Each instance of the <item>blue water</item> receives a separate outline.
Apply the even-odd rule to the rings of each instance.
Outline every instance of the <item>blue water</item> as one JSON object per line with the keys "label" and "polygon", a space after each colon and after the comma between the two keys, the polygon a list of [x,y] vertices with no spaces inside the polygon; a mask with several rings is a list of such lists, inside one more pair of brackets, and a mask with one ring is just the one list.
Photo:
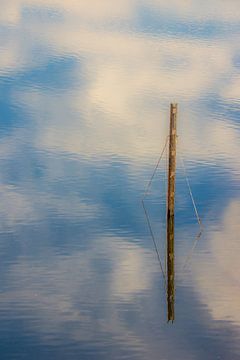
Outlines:
{"label": "blue water", "polygon": [[[239,157],[240,81],[240,16],[238,0],[220,1],[147,1],[123,0],[119,3],[107,1],[17,0],[3,1],[1,5],[0,26],[0,246],[0,360],[31,359],[110,359],[192,360],[213,359],[234,360],[240,358],[240,306],[239,233],[240,197],[239,189],[240,167]],[[178,102],[178,126],[175,234],[175,321],[168,324],[165,286],[141,201],[168,134],[170,102]],[[145,202],[164,268],[165,246],[165,219],[166,159],[164,155]],[[191,252],[199,228],[186,182],[182,158],[204,228],[204,232]]]}

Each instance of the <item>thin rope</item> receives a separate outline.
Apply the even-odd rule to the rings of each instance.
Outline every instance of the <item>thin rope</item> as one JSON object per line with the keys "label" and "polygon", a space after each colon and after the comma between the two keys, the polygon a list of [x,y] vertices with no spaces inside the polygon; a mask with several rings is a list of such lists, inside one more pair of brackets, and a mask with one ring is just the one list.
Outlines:
{"label": "thin rope", "polygon": [[195,240],[192,247],[189,252],[184,263],[182,267],[182,270],[186,270],[185,269],[188,263],[192,256],[196,246],[202,234],[203,230],[200,230],[198,234],[196,235]]}
{"label": "thin rope", "polygon": [[161,161],[167,145],[169,136],[167,136],[165,144],[159,158],[152,175],[148,184],[144,193],[143,198],[143,199],[149,194],[149,190],[151,186],[152,182],[158,168]]}
{"label": "thin rope", "polygon": [[150,188],[155,175],[161,161],[167,145],[169,136],[167,136],[164,146],[157,163],[155,167],[152,175],[144,193],[142,200],[142,204],[146,218],[149,230],[154,246],[155,252],[156,252],[158,261],[164,280],[165,290],[166,288],[166,277],[162,264],[160,255],[155,238],[152,228],[150,219],[145,205],[144,200],[149,193]]}
{"label": "thin rope", "polygon": [[182,156],[181,155],[180,153],[180,160],[181,158],[183,168],[186,181],[189,191],[192,202],[196,216],[197,220],[201,230],[202,230],[202,224],[197,208],[193,195],[191,188],[189,179],[187,175],[186,167]]}
{"label": "thin rope", "polygon": [[148,215],[147,210],[144,203],[144,201],[142,198],[142,203],[145,214],[146,217],[149,230],[154,245],[155,251],[157,255],[158,261],[160,268],[161,271],[164,279],[165,289],[166,287],[166,277],[163,268],[160,256],[156,242],[155,237],[153,233],[150,220]]}
{"label": "thin rope", "polygon": [[188,253],[188,254],[182,268],[182,270],[184,270],[189,261],[192,256],[192,255],[201,236],[203,232],[203,226],[197,209],[196,202],[195,202],[191,188],[190,182],[188,177],[186,168],[183,157],[179,153],[182,164],[186,181],[189,191],[192,202],[197,220],[200,230],[196,236],[192,247]]}

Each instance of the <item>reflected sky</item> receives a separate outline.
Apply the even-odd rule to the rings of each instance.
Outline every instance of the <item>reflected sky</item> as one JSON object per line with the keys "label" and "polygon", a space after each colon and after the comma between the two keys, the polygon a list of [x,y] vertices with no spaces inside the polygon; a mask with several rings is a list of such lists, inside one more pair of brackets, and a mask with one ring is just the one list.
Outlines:
{"label": "reflected sky", "polygon": [[[123,0],[117,4],[108,0],[99,1],[29,0],[2,0],[0,19],[0,46],[2,54],[0,61],[0,257],[1,281],[0,311],[1,359],[174,359],[238,359],[240,354],[239,342],[240,328],[240,292],[238,259],[239,247],[239,135],[240,47],[239,43],[240,21],[238,0],[220,1],[189,1]],[[176,320],[172,326],[166,323],[166,294],[141,204],[141,199],[168,132],[169,102],[179,102],[178,151],[185,159],[192,187],[205,230],[186,269],[182,267],[198,230],[179,157],[178,164],[176,208]],[[164,165],[162,165],[147,201],[147,206],[162,257],[164,253]]]}

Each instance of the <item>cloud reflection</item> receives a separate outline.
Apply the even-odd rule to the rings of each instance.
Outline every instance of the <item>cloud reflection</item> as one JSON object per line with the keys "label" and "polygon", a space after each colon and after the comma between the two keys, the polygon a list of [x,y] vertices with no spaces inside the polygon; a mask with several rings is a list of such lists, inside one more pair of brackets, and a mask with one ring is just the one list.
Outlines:
{"label": "cloud reflection", "polygon": [[[224,321],[232,323],[238,326],[238,331],[240,335],[240,304],[239,300],[240,296],[239,265],[239,261],[238,256],[240,248],[239,241],[239,224],[240,204],[240,200],[232,200],[224,212],[222,222],[217,230],[213,230],[209,232],[211,254],[202,259],[203,266],[196,268],[196,274],[197,288],[199,291],[199,296],[208,308],[213,319],[217,321]],[[201,264],[198,261],[198,266]]]}
{"label": "cloud reflection", "polygon": [[[104,321],[98,323],[100,333],[106,331],[105,325],[111,333],[120,333],[123,337],[123,330],[119,321],[114,313],[118,311],[118,304],[125,302],[131,303],[137,295],[149,290],[152,285],[152,274],[155,265],[151,265],[153,258],[152,252],[147,251],[120,238],[109,237],[104,239],[96,239],[94,248],[81,252],[75,251],[73,255],[51,256],[46,254],[40,263],[38,259],[25,258],[11,265],[8,272],[7,279],[10,291],[5,291],[0,300],[1,308],[10,308],[17,298],[20,308],[16,308],[17,316],[28,316],[28,325],[44,337],[51,333],[58,333],[69,321],[77,325],[70,328],[67,336],[76,340],[90,340],[98,321],[97,307],[101,303]],[[100,270],[101,262],[105,264],[105,269]],[[87,305],[88,311],[84,311]],[[107,261],[109,265],[106,267]]]}
{"label": "cloud reflection", "polygon": [[[92,241],[93,247],[65,255],[49,255],[47,249],[44,257],[19,257],[10,264],[6,277],[8,288],[0,298],[1,308],[9,310],[18,300],[15,316],[27,318],[27,325],[47,339],[54,333],[59,333],[71,322],[67,335],[72,340],[92,340],[97,326],[100,334],[110,334],[130,345],[152,352],[149,348],[149,335],[141,335],[128,317],[130,312],[138,325],[144,319],[129,309],[138,305],[142,309],[141,300],[151,292],[156,282],[156,267],[153,262],[154,253],[136,244],[136,234],[121,237],[111,233],[114,195],[121,199],[131,176],[137,178],[143,168],[151,166],[158,154],[167,134],[169,101],[178,101],[180,105],[179,143],[188,159],[214,163],[227,168],[229,178],[239,177],[239,158],[238,154],[239,132],[235,120],[211,107],[210,111],[206,104],[209,98],[215,103],[217,98],[226,109],[239,101],[239,79],[233,60],[240,51],[236,40],[237,34],[227,37],[190,39],[182,35],[173,37],[146,33],[137,27],[138,1],[123,0],[117,5],[111,1],[87,1],[42,0],[37,2],[20,0],[12,2],[4,0],[1,5],[1,45],[5,55],[0,60],[1,81],[8,84],[7,108],[11,108],[13,102],[25,111],[21,115],[23,122],[22,128],[12,125],[7,136],[1,136],[1,162],[7,171],[2,174],[0,191],[1,207],[1,232],[34,222],[45,231],[42,221],[51,216],[66,222],[71,220],[80,225],[88,220],[93,229],[104,208],[107,212],[108,221],[101,230],[101,236],[90,239],[79,233],[79,241]],[[207,305],[213,319],[239,324],[237,253],[236,245],[238,202],[234,201],[226,211],[222,232],[212,232],[210,241],[214,255],[214,266],[209,263],[195,273],[202,302]],[[181,18],[188,24],[195,19],[221,20],[225,25],[239,18],[236,1],[222,2],[213,1],[208,9],[197,1],[152,1],[143,5],[170,16],[172,23],[175,18]],[[120,172],[125,179],[121,189],[117,171],[111,185],[99,186],[89,169],[96,166],[95,159],[103,159],[111,165],[112,158],[124,158],[124,169]],[[65,161],[58,168],[57,157],[61,154],[69,164],[72,159],[78,162],[79,172],[64,167]],[[25,162],[34,153],[34,164],[41,158],[44,170],[40,169],[37,175],[26,173],[36,167]],[[178,341],[185,357],[196,358],[192,344],[183,349],[181,328]],[[163,317],[159,316],[155,325],[157,334],[164,338],[166,355],[171,347],[159,324]],[[134,202],[131,197],[118,212],[129,209],[124,216],[134,218],[135,212],[130,205]],[[81,176],[88,185],[86,198],[76,184]],[[21,149],[24,153],[15,159],[14,176],[10,172],[12,159]],[[154,310],[163,311],[157,298]],[[134,167],[141,169],[137,175],[132,176]],[[16,168],[18,163],[24,171],[17,173]],[[158,358],[160,352],[156,351],[153,358]],[[105,168],[100,171],[110,177]],[[82,164],[87,159],[89,168]],[[209,326],[200,319],[204,328]],[[104,230],[110,234],[104,238]],[[226,247],[225,238],[231,246]],[[138,227],[142,219],[136,221]],[[148,305],[152,307],[152,297]],[[178,351],[174,346],[175,357]],[[124,304],[129,306],[125,311]]]}
{"label": "cloud reflection", "polygon": [[[51,9],[60,9],[67,14],[60,22],[50,21],[42,26],[40,16],[38,21],[28,23],[27,14],[23,30],[21,21],[16,21],[15,28],[19,32],[18,39],[24,36],[26,45],[23,47],[15,40],[16,32],[12,33],[4,47],[9,56],[5,56],[2,65],[2,74],[10,69],[13,72],[24,71],[25,75],[18,87],[14,89],[12,95],[26,111],[31,113],[37,125],[32,135],[34,146],[38,148],[89,156],[104,156],[110,154],[141,160],[149,157],[153,158],[158,153],[167,133],[168,103],[177,100],[180,104],[181,114],[179,128],[183,135],[184,148],[191,149],[191,158],[209,161],[217,157],[232,165],[234,169],[239,168],[239,161],[236,150],[236,144],[239,137],[238,130],[231,125],[226,118],[219,122],[219,114],[209,114],[208,109],[196,117],[195,104],[205,96],[216,96],[227,104],[232,99],[238,99],[238,80],[233,76],[235,69],[232,61],[237,51],[235,39],[207,39],[198,41],[186,39],[182,36],[178,38],[152,37],[143,33],[124,31],[119,32],[106,29],[96,29],[88,24],[72,21],[78,16],[87,20],[96,18],[101,21],[110,16],[125,17],[129,15],[134,23],[134,12],[137,8],[136,2],[123,1],[118,7],[112,5],[107,1],[101,2],[101,13],[97,1],[94,6],[81,2],[73,1],[67,4],[59,0],[51,3]],[[50,73],[44,70],[54,63],[58,64],[58,75],[76,84],[70,88],[57,80],[53,89],[41,88],[35,78],[40,71],[43,82],[48,80]],[[34,8],[34,2],[15,1],[15,10],[9,5],[9,14],[19,13],[18,20],[26,6]],[[187,20],[189,8],[196,15],[199,9],[195,2],[188,2],[182,8]],[[45,47],[44,56],[40,55],[38,59],[34,56],[35,41]],[[157,6],[170,9],[177,6],[176,2],[171,2],[166,6],[159,1]],[[37,8],[50,6],[48,1],[40,1]],[[225,14],[223,2],[215,15]],[[43,110],[50,115],[46,123],[42,121]],[[76,60],[66,66],[64,61],[67,57]],[[222,141],[222,133],[226,134],[228,140]],[[200,146],[203,141],[209,145],[205,147]],[[29,25],[32,32],[27,33]],[[235,2],[231,2],[231,6],[235,7]],[[230,79],[226,84],[226,75]],[[56,70],[52,65],[52,73]],[[84,82],[81,77],[84,72]]]}

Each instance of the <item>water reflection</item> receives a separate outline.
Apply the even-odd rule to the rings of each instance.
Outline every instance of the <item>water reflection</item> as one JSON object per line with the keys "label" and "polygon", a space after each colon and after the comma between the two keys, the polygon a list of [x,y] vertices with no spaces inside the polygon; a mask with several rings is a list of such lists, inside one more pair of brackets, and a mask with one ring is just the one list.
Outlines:
{"label": "water reflection", "polygon": [[[240,311],[239,296],[239,285],[237,253],[236,252],[238,247],[237,242],[239,227],[237,219],[239,216],[239,200],[232,200],[228,205],[224,211],[222,222],[218,228],[212,228],[209,235],[210,241],[211,253],[204,255],[205,259],[201,259],[206,265],[204,271],[201,268],[201,276],[197,264],[194,267],[197,274],[196,278],[198,287],[197,287],[200,292],[202,297],[209,308],[212,318],[216,320],[221,320],[234,323],[239,327],[240,323],[239,318]],[[204,276],[204,272],[208,274],[207,276]]]}
{"label": "water reflection", "polygon": [[[1,359],[57,358],[140,359],[174,358],[195,359],[209,358],[238,359],[240,351],[238,341],[240,324],[238,302],[239,294],[237,262],[235,258],[239,248],[236,236],[238,232],[239,130],[239,18],[237,1],[203,3],[168,1],[122,1],[117,5],[107,0],[87,3],[82,1],[44,0],[3,0],[1,4],[0,25],[0,44],[3,55],[0,60],[0,201],[0,249],[1,287],[0,307]],[[158,266],[146,228],[140,202],[144,188],[168,131],[168,108],[171,101],[180,102],[179,149],[185,156],[200,214],[204,215],[205,233],[185,274],[179,270],[192,243],[196,228],[183,178],[183,170],[178,170],[176,204],[176,280],[176,320],[170,328],[166,323],[164,285],[159,275]],[[149,203],[150,216],[157,234],[161,230],[162,188],[156,180]]]}

